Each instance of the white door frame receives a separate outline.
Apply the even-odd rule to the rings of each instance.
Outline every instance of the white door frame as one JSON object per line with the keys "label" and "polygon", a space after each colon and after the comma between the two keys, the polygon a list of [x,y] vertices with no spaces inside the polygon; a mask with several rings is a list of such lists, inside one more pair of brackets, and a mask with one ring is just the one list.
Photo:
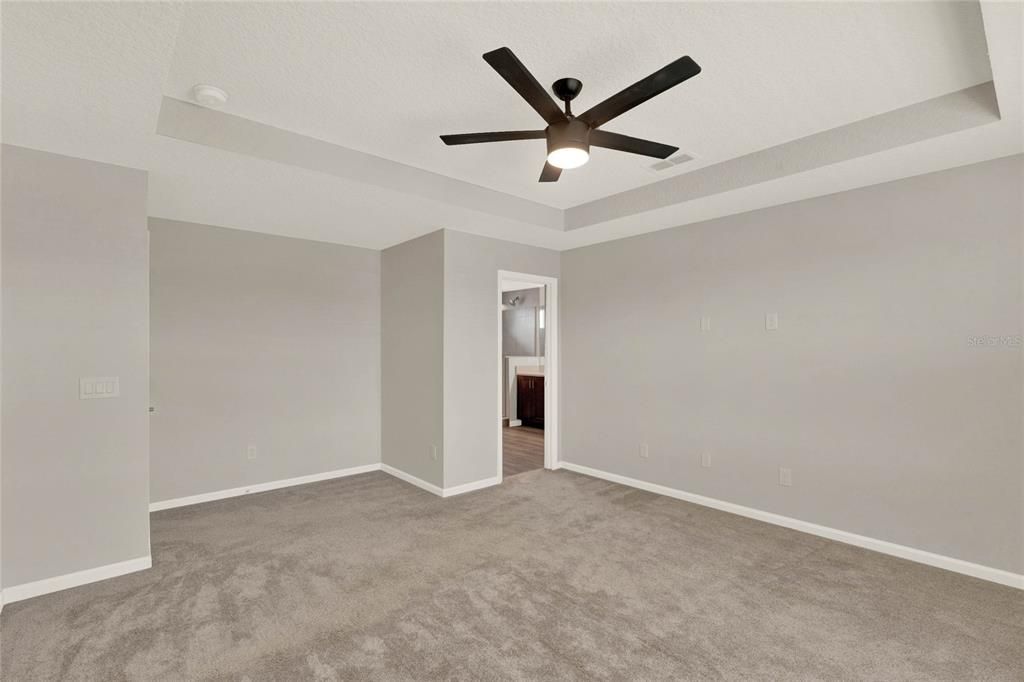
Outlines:
{"label": "white door frame", "polygon": [[[497,332],[498,358],[497,377],[502,378],[504,370],[502,341],[503,335],[501,307],[503,280],[514,280],[546,285],[545,318],[545,403],[544,468],[549,469],[560,469],[558,446],[559,422],[559,352],[558,278],[553,277],[500,270],[497,274]],[[499,380],[496,416],[497,432],[496,436],[497,452],[497,480],[502,481],[502,467],[503,433],[502,429],[503,381]]]}

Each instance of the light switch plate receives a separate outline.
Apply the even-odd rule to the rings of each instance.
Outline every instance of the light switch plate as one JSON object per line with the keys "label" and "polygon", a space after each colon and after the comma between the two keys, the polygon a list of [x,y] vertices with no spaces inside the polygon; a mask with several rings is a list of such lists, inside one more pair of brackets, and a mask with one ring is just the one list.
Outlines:
{"label": "light switch plate", "polygon": [[702,332],[706,332],[711,330],[711,318],[706,316],[701,318],[700,327]]}
{"label": "light switch plate", "polygon": [[792,486],[793,482],[792,475],[792,469],[783,467],[779,469],[779,485],[787,487]]}
{"label": "light switch plate", "polygon": [[767,331],[771,331],[778,330],[779,326],[779,322],[778,313],[767,313],[765,317],[765,327]]}
{"label": "light switch plate", "polygon": [[82,377],[80,380],[80,392],[79,396],[81,400],[114,398],[119,396],[119,377]]}
{"label": "light switch plate", "polygon": [[711,468],[711,452],[703,452],[701,455],[701,466],[704,468]]}

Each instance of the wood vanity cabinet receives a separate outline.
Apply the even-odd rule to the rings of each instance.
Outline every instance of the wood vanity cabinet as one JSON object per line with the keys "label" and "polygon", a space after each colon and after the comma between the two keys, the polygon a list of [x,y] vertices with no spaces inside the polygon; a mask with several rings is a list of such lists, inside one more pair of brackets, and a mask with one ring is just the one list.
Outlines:
{"label": "wood vanity cabinet", "polygon": [[529,376],[517,375],[517,418],[522,421],[522,425],[540,428],[544,428],[544,376]]}

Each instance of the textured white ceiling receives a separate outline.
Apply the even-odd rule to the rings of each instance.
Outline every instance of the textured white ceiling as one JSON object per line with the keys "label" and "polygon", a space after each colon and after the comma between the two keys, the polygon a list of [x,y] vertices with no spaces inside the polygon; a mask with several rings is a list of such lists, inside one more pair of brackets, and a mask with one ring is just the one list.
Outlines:
{"label": "textured white ceiling", "polygon": [[164,93],[185,99],[196,82],[214,83],[232,93],[227,112],[564,209],[666,177],[649,169],[654,159],[596,148],[590,163],[551,185],[536,182],[546,153],[543,140],[446,148],[437,137],[442,133],[543,128],[543,121],[480,57],[499,46],[510,46],[544,86],[565,75],[581,78],[585,86],[574,107],[580,112],[685,53],[695,57],[704,73],[610,122],[607,129],[672,144],[696,155],[700,162],[678,169],[683,172],[991,80],[980,13],[975,3],[584,3],[344,3],[328,4],[276,3],[195,3],[186,9]]}
{"label": "textured white ceiling", "polygon": [[[2,9],[3,142],[150,170],[150,215],[379,248],[443,226],[561,249],[1021,152],[1021,3],[954,3],[683,3],[647,4],[233,3],[4,3]],[[227,112],[559,208],[577,205],[987,81],[994,79],[1003,121],[822,168],[570,231],[558,231],[383,187],[156,135],[157,118],[163,95],[182,98],[196,82],[213,82],[232,93]],[[579,111],[685,52],[700,61],[705,73],[625,115],[608,128],[677,145],[700,159],[661,174],[649,171],[643,158],[598,149],[591,163],[550,186],[535,183],[544,152],[529,142],[447,149],[435,136],[440,133],[534,126],[537,115],[479,58],[482,52],[505,44],[513,48],[543,83],[568,74],[585,80]]]}

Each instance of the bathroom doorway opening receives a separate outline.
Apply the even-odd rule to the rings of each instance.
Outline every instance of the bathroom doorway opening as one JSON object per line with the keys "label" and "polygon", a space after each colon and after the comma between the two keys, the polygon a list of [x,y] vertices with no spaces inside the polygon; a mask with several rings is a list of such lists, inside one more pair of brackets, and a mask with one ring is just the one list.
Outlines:
{"label": "bathroom doorway opening", "polygon": [[557,395],[558,379],[557,278],[505,271],[498,271],[498,339],[499,381],[497,457],[497,472],[500,479],[543,468],[558,469],[557,435],[558,429]]}

